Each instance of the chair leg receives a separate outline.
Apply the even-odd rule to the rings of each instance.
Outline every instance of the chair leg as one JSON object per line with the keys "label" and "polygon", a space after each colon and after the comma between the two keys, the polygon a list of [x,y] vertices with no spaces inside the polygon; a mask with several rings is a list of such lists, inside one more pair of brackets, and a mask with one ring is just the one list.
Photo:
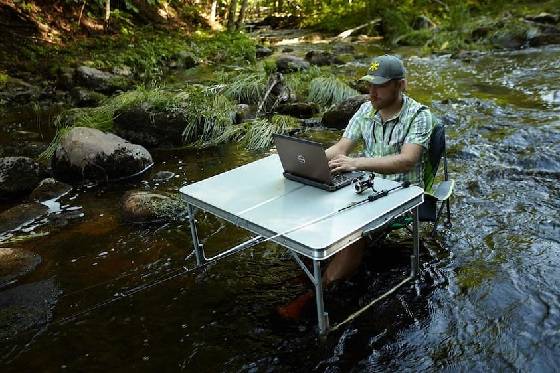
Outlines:
{"label": "chair leg", "polygon": [[450,203],[449,199],[448,198],[445,202],[447,210],[447,219],[445,223],[445,227],[447,228],[451,228],[452,224],[451,220]]}
{"label": "chair leg", "polygon": [[444,203],[442,203],[436,215],[436,218],[434,222],[433,227],[431,234],[432,237],[436,235],[435,234],[440,217],[441,217],[444,205]]}

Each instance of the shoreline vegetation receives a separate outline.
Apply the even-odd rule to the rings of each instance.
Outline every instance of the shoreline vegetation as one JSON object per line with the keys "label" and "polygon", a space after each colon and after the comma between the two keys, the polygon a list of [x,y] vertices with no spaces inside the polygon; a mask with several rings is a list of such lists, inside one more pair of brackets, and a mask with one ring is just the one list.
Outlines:
{"label": "shoreline vegetation", "polygon": [[[179,122],[188,123],[181,131],[181,140],[175,146],[208,146],[240,139],[250,150],[269,146],[271,131],[290,132],[304,126],[301,113],[294,113],[293,105],[305,106],[306,111],[315,114],[364,91],[355,82],[341,76],[334,76],[331,66],[338,53],[320,51],[305,60],[289,61],[288,66],[296,66],[278,81],[271,82],[271,77],[280,70],[280,61],[265,57],[272,53],[273,44],[257,45],[257,37],[247,32],[259,29],[301,28],[339,37],[350,44],[363,37],[377,40],[383,50],[403,46],[415,46],[423,54],[450,54],[461,58],[471,52],[499,49],[514,49],[560,43],[559,13],[560,0],[551,0],[536,4],[526,1],[409,1],[403,2],[331,1],[318,4],[309,0],[290,3],[242,1],[196,3],[174,0],[112,1],[106,0],[82,1],[64,0],[55,2],[14,0],[1,0],[2,31],[0,61],[0,107],[37,101],[64,102],[71,108],[62,113],[55,122],[57,133],[53,142],[40,158],[46,160],[52,155],[56,142],[67,128],[80,125],[113,132],[115,119],[125,110],[144,111],[145,118],[153,118],[157,112],[177,117]],[[211,77],[201,84],[191,82],[168,85],[163,79],[172,73],[197,68],[212,68]],[[277,111],[279,102],[292,104],[286,112]]]}

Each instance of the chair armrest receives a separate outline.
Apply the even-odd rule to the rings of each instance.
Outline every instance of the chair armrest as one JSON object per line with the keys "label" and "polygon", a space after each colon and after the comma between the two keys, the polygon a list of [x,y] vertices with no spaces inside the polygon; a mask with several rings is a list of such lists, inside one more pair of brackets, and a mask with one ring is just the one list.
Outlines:
{"label": "chair armrest", "polygon": [[447,180],[449,181],[444,181],[439,184],[434,188],[432,192],[425,192],[425,194],[434,198],[438,200],[439,201],[445,201],[451,196],[453,192],[455,181],[453,180]]}

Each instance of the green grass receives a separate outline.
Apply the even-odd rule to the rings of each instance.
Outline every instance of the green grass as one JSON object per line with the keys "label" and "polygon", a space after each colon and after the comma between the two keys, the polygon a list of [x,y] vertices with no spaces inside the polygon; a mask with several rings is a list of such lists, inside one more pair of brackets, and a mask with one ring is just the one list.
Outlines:
{"label": "green grass", "polygon": [[324,107],[328,106],[332,104],[336,104],[358,94],[360,94],[337,77],[335,76],[329,76],[327,77],[320,77],[316,78],[311,81],[309,90],[308,101],[314,102]]}

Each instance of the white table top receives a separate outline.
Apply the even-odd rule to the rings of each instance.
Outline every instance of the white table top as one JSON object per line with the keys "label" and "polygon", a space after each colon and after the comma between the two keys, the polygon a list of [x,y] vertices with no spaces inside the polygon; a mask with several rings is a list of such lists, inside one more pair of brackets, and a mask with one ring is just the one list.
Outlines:
{"label": "white table top", "polygon": [[[351,185],[334,192],[330,192],[286,179],[278,156],[275,154],[267,157],[181,188],[180,191],[187,202],[255,233],[267,237],[290,231],[272,240],[310,258],[325,259],[361,237],[362,233],[381,226],[391,219],[423,203],[423,191],[420,187],[414,186],[398,190],[375,201],[362,204],[310,225],[306,224],[340,209],[351,203],[366,198],[369,193],[356,194]],[[382,190],[397,186],[398,182],[375,178],[375,190]]]}

